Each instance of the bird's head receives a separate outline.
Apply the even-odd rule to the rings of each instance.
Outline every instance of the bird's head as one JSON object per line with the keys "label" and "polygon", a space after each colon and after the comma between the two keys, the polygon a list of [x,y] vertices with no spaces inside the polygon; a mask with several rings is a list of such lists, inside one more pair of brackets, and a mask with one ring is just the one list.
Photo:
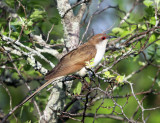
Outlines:
{"label": "bird's head", "polygon": [[98,35],[94,35],[88,42],[89,42],[95,45],[101,43],[101,42],[105,42],[107,45],[108,40],[114,37],[104,34],[96,34]]}

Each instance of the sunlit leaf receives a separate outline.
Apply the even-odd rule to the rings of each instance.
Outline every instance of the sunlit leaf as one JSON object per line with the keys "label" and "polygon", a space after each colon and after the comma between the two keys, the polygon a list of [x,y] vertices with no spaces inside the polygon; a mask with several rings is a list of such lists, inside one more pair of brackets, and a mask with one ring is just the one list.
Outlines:
{"label": "sunlit leaf", "polygon": [[160,46],[160,40],[159,40],[155,42],[156,44]]}
{"label": "sunlit leaf", "polygon": [[145,64],[145,62],[139,61],[139,63],[138,61],[139,65],[144,66]]}
{"label": "sunlit leaf", "polygon": [[152,5],[153,3],[154,2],[150,0],[146,0],[142,2],[145,4],[143,5],[146,5],[148,7]]}
{"label": "sunlit leaf", "polygon": [[81,93],[82,83],[80,82],[79,81],[77,86],[73,91],[74,94],[78,94],[79,95]]}
{"label": "sunlit leaf", "polygon": [[153,25],[157,24],[156,23],[156,21],[155,17],[151,17],[151,18],[149,22]]}
{"label": "sunlit leaf", "polygon": [[147,30],[147,28],[145,24],[144,24],[141,26],[143,30]]}
{"label": "sunlit leaf", "polygon": [[120,75],[116,77],[116,81],[119,83],[123,83],[124,79],[125,76],[120,76]]}
{"label": "sunlit leaf", "polygon": [[156,40],[156,38],[155,34],[152,34],[149,39],[149,43],[150,43]]}
{"label": "sunlit leaf", "polygon": [[45,13],[45,11],[37,9],[34,9],[34,11],[31,15],[30,18],[35,21],[40,21],[38,20],[44,19]]}
{"label": "sunlit leaf", "polygon": [[111,74],[110,71],[106,71],[105,73],[104,71],[104,77],[109,78],[113,77],[115,76]]}
{"label": "sunlit leaf", "polygon": [[116,27],[112,29],[113,34],[114,33],[118,33],[122,34],[124,31],[122,28]]}

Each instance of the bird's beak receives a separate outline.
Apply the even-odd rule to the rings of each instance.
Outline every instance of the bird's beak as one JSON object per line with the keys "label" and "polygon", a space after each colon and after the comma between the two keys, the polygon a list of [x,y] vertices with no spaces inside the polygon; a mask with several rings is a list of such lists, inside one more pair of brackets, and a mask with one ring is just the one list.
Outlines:
{"label": "bird's beak", "polygon": [[117,38],[116,36],[109,36],[108,39]]}

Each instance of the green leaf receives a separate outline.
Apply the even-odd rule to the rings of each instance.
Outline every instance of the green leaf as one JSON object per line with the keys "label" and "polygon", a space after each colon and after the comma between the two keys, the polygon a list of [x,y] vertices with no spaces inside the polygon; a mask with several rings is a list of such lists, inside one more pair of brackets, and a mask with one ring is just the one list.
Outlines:
{"label": "green leaf", "polygon": [[24,66],[24,70],[27,71],[31,69],[31,65],[27,64]]}
{"label": "green leaf", "polygon": [[144,66],[145,64],[145,62],[139,61],[139,63],[138,61],[139,65]]}
{"label": "green leaf", "polygon": [[123,31],[123,35],[122,33],[121,37],[125,37],[127,35],[132,33],[132,31]]}
{"label": "green leaf", "polygon": [[44,19],[45,15],[45,11],[37,9],[34,9],[34,11],[31,15],[30,18],[33,20],[37,21],[43,19]]}
{"label": "green leaf", "polygon": [[24,23],[22,21],[14,20],[16,21],[9,23],[12,25],[18,26],[19,25],[20,26]]}
{"label": "green leaf", "polygon": [[30,106],[29,108],[29,112],[33,112],[34,110],[33,106]]}
{"label": "green leaf", "polygon": [[146,5],[148,7],[152,5],[153,3],[154,2],[150,0],[146,0],[142,2],[145,4],[143,5]]}
{"label": "green leaf", "polygon": [[89,84],[90,82],[90,81],[89,77],[85,77],[85,79]]}
{"label": "green leaf", "polygon": [[156,40],[156,38],[155,34],[152,34],[149,39],[149,43],[150,43]]}
{"label": "green leaf", "polygon": [[131,31],[135,31],[133,30],[137,29],[137,25],[132,25],[131,27]]}
{"label": "green leaf", "polygon": [[108,71],[107,70],[104,74],[106,75],[104,76],[110,76],[110,72]]}
{"label": "green leaf", "polygon": [[160,59],[156,59],[156,62],[159,63],[160,63]]}
{"label": "green leaf", "polygon": [[153,46],[149,47],[147,51],[148,55],[153,56],[155,53],[155,48],[156,47]]}
{"label": "green leaf", "polygon": [[147,28],[145,24],[144,24],[141,26],[143,30],[147,30]]}
{"label": "green leaf", "polygon": [[156,44],[160,46],[160,40],[159,40],[155,42]]}
{"label": "green leaf", "polygon": [[150,24],[155,25],[156,24],[156,20],[155,17],[151,17],[150,21],[149,22]]}
{"label": "green leaf", "polygon": [[28,26],[32,26],[33,24],[34,23],[30,20],[27,24]]}
{"label": "green leaf", "polygon": [[26,121],[25,123],[31,123],[31,119],[30,121]]}
{"label": "green leaf", "polygon": [[93,57],[90,61],[86,61],[86,64],[87,68],[93,68],[94,66],[93,67],[94,63],[94,59]]}
{"label": "green leaf", "polygon": [[28,102],[25,103],[24,106],[29,106],[30,104],[29,100]]}
{"label": "green leaf", "polygon": [[[153,6],[151,6],[146,8],[145,9],[146,14],[145,21],[147,18],[147,20],[151,18],[151,16],[155,16],[154,10]],[[144,20],[145,19],[141,20],[144,21]]]}
{"label": "green leaf", "polygon": [[112,29],[113,34],[114,33],[118,33],[122,34],[124,31],[122,28],[116,27]]}
{"label": "green leaf", "polygon": [[77,86],[73,91],[74,94],[78,94],[79,95],[81,93],[82,83],[80,82],[79,81]]}
{"label": "green leaf", "polygon": [[55,17],[53,17],[49,19],[50,23],[57,25],[58,25],[59,21],[59,19]]}
{"label": "green leaf", "polygon": [[117,76],[116,79],[117,82],[123,84],[123,81],[125,77],[125,75],[123,76]]}
{"label": "green leaf", "polygon": [[27,35],[31,33],[33,31],[28,30],[24,30],[24,33]]}
{"label": "green leaf", "polygon": [[115,76],[109,73],[111,72],[107,71],[105,72],[104,73],[104,77],[109,78],[113,77]]}

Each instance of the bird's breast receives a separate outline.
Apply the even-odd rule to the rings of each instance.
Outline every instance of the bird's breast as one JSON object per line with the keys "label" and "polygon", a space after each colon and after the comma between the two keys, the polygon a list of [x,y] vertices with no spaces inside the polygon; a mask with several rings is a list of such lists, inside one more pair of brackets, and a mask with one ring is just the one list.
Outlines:
{"label": "bird's breast", "polygon": [[107,42],[104,41],[98,44],[96,44],[96,47],[97,51],[96,55],[94,59],[94,65],[92,66],[96,66],[102,59],[104,55]]}
{"label": "bird's breast", "polygon": [[[102,43],[96,44],[96,53],[93,63],[92,67],[93,66],[94,67],[98,65],[98,64],[102,59],[104,55],[106,47],[107,41],[108,40],[103,40],[105,41],[100,42]],[[87,72],[86,68],[84,66],[79,72],[78,70],[78,74],[81,76],[85,76]]]}
{"label": "bird's breast", "polygon": [[86,75],[87,73],[87,71],[85,67],[83,67],[79,72],[78,70],[78,75],[82,77]]}

